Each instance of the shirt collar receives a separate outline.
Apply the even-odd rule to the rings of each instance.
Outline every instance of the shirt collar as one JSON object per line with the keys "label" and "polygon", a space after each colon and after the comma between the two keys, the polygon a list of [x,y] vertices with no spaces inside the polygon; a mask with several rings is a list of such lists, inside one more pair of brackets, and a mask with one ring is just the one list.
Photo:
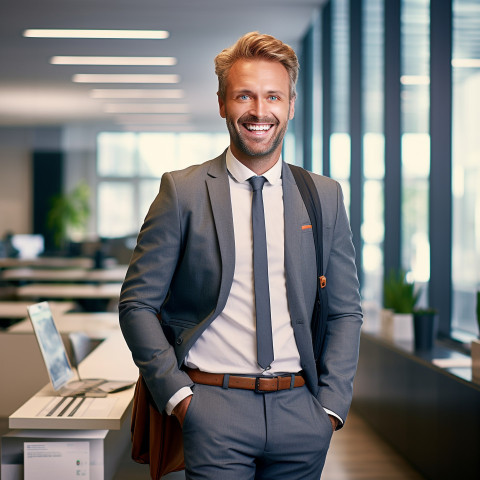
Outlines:
{"label": "shirt collar", "polygon": [[[247,183],[248,179],[256,174],[235,158],[229,146],[226,153],[226,165],[229,172],[233,179],[239,183]],[[282,163],[282,157],[280,157],[273,167],[272,167],[262,175],[266,178],[269,183],[273,185],[281,183]]]}

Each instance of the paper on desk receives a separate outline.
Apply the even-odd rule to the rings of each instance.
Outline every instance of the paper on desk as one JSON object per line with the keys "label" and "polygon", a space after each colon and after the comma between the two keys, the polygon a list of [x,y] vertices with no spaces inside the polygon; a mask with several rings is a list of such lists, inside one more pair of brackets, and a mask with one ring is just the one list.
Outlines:
{"label": "paper on desk", "polygon": [[436,365],[442,368],[456,368],[463,367],[467,368],[472,366],[472,362],[471,358],[467,357],[457,357],[455,358],[443,358],[433,359],[432,362]]}
{"label": "paper on desk", "polygon": [[49,480],[53,478],[58,478],[64,480],[89,480],[89,442],[82,442],[74,441],[72,442],[24,442],[24,476],[25,480]]}

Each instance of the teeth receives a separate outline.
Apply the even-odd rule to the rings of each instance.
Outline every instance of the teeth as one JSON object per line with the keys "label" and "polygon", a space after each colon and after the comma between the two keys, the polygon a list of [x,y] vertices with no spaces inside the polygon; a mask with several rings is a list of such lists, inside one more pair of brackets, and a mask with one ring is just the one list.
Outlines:
{"label": "teeth", "polygon": [[271,125],[255,125],[249,124],[245,126],[247,127],[246,128],[251,131],[266,131],[270,129],[271,127]]}

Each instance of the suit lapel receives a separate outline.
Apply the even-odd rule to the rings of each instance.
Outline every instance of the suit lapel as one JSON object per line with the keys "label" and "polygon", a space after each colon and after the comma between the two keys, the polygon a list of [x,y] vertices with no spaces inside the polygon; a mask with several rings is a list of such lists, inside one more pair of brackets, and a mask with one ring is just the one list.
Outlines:
{"label": "suit lapel", "polygon": [[222,267],[222,275],[219,295],[217,305],[212,317],[214,318],[224,309],[233,280],[235,261],[235,247],[233,218],[231,206],[230,190],[228,176],[225,159],[225,151],[222,155],[213,161],[208,171],[206,182],[220,253],[220,259]]}

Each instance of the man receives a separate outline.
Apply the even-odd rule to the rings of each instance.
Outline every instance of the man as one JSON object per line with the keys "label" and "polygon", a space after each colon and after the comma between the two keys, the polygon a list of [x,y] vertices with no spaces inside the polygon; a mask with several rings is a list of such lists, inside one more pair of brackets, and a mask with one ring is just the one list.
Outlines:
{"label": "man", "polygon": [[[221,52],[215,59],[220,115],[225,118],[231,140],[229,148],[217,159],[163,176],[160,191],[144,222],[122,291],[120,306],[121,329],[158,407],[177,417],[183,429],[187,479],[229,480],[260,479],[319,479],[333,430],[342,427],[349,408],[358,355],[359,333],[362,319],[351,235],[339,185],[331,179],[312,174],[320,197],[323,214],[323,244],[329,300],[328,325],[318,373],[313,354],[310,323],[315,301],[317,272],[311,223],[289,167],[281,159],[282,144],[289,120],[294,116],[298,62],[293,49],[273,37],[252,32],[239,39],[235,45]],[[259,254],[262,234],[267,251]],[[256,259],[265,258],[261,273]],[[259,176],[264,187],[255,186]],[[266,218],[257,225],[258,214]],[[263,194],[263,207],[257,202]]]}

